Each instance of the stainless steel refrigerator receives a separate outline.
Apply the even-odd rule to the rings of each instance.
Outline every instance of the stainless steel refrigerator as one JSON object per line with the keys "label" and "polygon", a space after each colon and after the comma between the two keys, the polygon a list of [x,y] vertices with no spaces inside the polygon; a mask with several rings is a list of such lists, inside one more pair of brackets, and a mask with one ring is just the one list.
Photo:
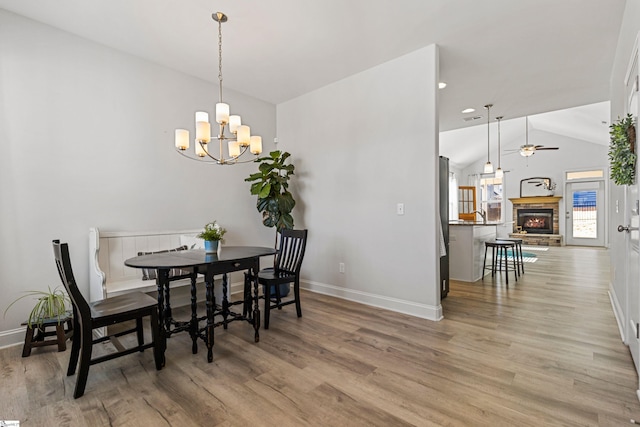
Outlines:
{"label": "stainless steel refrigerator", "polygon": [[440,274],[441,298],[445,298],[449,291],[449,159],[440,155],[439,162],[439,184],[440,218],[442,229],[442,236],[444,240],[444,248],[446,253],[440,258]]}

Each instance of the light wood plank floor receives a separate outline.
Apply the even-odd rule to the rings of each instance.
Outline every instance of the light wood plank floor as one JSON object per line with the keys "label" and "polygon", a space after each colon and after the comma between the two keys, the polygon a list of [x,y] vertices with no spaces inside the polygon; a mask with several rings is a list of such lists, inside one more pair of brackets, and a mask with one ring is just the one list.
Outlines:
{"label": "light wood plank floor", "polygon": [[22,420],[22,426],[290,426],[512,426],[614,426],[629,425],[631,418],[640,419],[640,406],[635,395],[637,377],[627,348],[622,344],[608,298],[608,255],[607,250],[565,247],[537,253],[538,262],[526,264],[526,274],[506,287],[499,278],[473,283],[452,282],[450,295],[443,301],[446,319],[437,323],[307,292],[303,293],[303,318],[297,319],[292,305],[272,315],[271,330],[262,331],[260,344],[253,344],[251,326],[235,322],[227,331],[217,328],[213,363],[208,364],[201,344],[199,354],[191,355],[188,335],[180,334],[169,339],[166,366],[160,373],[154,369],[151,350],[91,367],[85,396],[75,401],[72,397],[75,377],[65,377],[68,352],[57,353],[53,347],[35,349],[29,358],[21,358],[21,346],[0,350],[1,376],[0,419]]}

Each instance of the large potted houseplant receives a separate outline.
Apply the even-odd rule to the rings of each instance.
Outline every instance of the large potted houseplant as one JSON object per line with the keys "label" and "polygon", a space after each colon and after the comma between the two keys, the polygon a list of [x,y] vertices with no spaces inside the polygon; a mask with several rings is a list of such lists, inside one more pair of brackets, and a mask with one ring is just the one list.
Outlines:
{"label": "large potted houseplant", "polygon": [[224,241],[223,237],[227,230],[223,228],[214,220],[213,222],[206,224],[203,231],[196,236],[204,240],[205,251],[209,253],[213,253],[218,252],[219,244]]}
{"label": "large potted houseplant", "polygon": [[[256,209],[261,213],[263,225],[267,227],[275,227],[276,232],[274,245],[277,249],[278,234],[283,228],[294,229],[294,220],[291,213],[295,205],[295,201],[289,189],[289,181],[295,170],[294,165],[286,163],[290,156],[289,152],[272,151],[269,156],[256,159],[256,162],[260,162],[259,171],[250,175],[245,181],[254,183],[250,187],[251,194],[257,196]],[[280,288],[280,296],[286,296],[289,291],[289,284],[282,284]],[[275,295],[275,289],[270,293]]]}
{"label": "large potted houseplant", "polygon": [[291,214],[296,202],[288,189],[291,175],[294,175],[294,165],[285,163],[290,156],[289,152],[272,151],[268,157],[257,158],[256,162],[261,162],[257,173],[252,174],[244,181],[253,182],[250,189],[252,195],[257,195],[256,209],[262,214],[262,223],[268,227],[275,227],[277,232],[284,228],[294,229],[294,220]]}
{"label": "large potted houseplant", "polygon": [[629,113],[625,118],[620,118],[610,126],[610,142],[608,154],[610,162],[610,176],[616,185],[632,185],[635,181],[635,172],[637,155],[635,151],[636,133],[634,119]]}

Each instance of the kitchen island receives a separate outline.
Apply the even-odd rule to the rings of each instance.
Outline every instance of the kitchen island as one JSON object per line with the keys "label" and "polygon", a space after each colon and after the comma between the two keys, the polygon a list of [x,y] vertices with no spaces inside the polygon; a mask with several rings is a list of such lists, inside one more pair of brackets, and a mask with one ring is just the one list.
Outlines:
{"label": "kitchen island", "polygon": [[482,278],[484,258],[485,242],[496,239],[497,225],[503,223],[495,222],[471,221],[450,221],[449,234],[449,257],[450,279],[468,282],[474,282]]}

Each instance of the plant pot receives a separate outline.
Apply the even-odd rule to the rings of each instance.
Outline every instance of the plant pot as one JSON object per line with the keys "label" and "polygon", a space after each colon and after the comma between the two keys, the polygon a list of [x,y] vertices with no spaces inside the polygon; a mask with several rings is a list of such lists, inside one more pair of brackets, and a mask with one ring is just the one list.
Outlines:
{"label": "plant pot", "polygon": [[211,241],[205,240],[204,242],[205,252],[208,253],[215,253],[218,251],[219,241]]}

